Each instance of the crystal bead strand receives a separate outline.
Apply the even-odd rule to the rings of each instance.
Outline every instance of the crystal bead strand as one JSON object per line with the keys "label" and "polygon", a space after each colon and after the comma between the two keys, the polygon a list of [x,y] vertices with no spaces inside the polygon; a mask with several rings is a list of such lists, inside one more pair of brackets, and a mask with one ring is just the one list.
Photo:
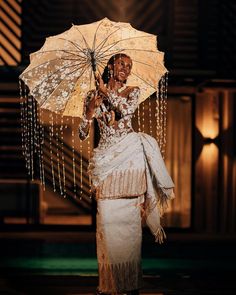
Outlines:
{"label": "crystal bead strand", "polygon": [[83,149],[82,140],[80,140],[80,199],[82,199],[83,193]]}
{"label": "crystal bead strand", "polygon": [[163,147],[164,143],[163,138],[163,134],[164,118],[164,98],[163,100],[164,96],[164,79],[162,76],[160,86],[160,150],[162,154],[163,157]]}
{"label": "crystal bead strand", "polygon": [[160,145],[160,82],[159,85],[158,89],[156,93],[156,111],[155,115],[156,119],[156,139],[158,143],[159,147]]}
{"label": "crystal bead strand", "polygon": [[148,105],[149,119],[149,131],[151,136],[153,136],[152,123],[152,112],[151,101],[151,97],[149,97],[148,100]]}
{"label": "crystal bead strand", "polygon": [[37,103],[33,96],[32,99],[32,114],[33,130],[33,154],[34,152],[37,156],[38,148],[38,136],[37,119]]}
{"label": "crystal bead strand", "polygon": [[58,179],[60,194],[63,195],[62,185],[61,178],[60,160],[59,147],[59,139],[58,122],[58,114],[56,110],[55,120],[56,122],[55,126],[55,130],[56,134],[55,133],[56,139],[56,151],[57,163]]}
{"label": "crystal bead strand", "polygon": [[158,98],[159,108],[159,112],[158,116],[159,114],[158,123],[159,123],[158,126],[159,124],[158,129],[158,138],[160,151],[161,151],[162,139],[162,134],[161,129],[162,127],[161,122],[162,124],[161,116],[162,112],[161,111],[161,89],[162,85],[161,81],[163,80],[160,80],[159,85],[159,93]]}
{"label": "crystal bead strand", "polygon": [[21,135],[22,149],[22,153],[25,158],[25,104],[23,95],[22,86],[22,82],[19,78],[19,83],[20,99],[20,113],[21,131]]}
{"label": "crystal bead strand", "polygon": [[39,130],[40,126],[39,125],[39,117],[38,104],[35,98],[33,97],[32,97],[33,115],[33,128],[34,146],[34,151],[33,149],[34,155],[34,159],[36,160],[37,158],[37,166],[35,167],[39,166],[39,171],[40,183],[42,179],[42,171],[41,160],[40,145],[40,141],[39,134],[40,136]]}
{"label": "crystal bead strand", "polygon": [[143,101],[142,106],[142,112],[141,116],[142,120],[142,132],[145,132],[145,106]]}
{"label": "crystal bead strand", "polygon": [[72,117],[72,128],[71,126],[72,130],[72,158],[73,174],[73,184],[74,198],[78,197],[77,196],[76,180],[76,176],[75,161],[75,145],[74,128],[74,117]]}
{"label": "crystal bead strand", "polygon": [[64,123],[63,116],[61,116],[61,124],[60,128],[61,144],[61,151],[62,165],[63,181],[63,187],[64,199],[66,196],[66,181],[65,170],[65,166],[64,149]]}
{"label": "crystal bead strand", "polygon": [[28,105],[29,105],[28,97],[26,87],[24,86],[24,94],[25,114],[24,132],[25,147],[24,150],[25,154],[26,166],[26,168],[29,176],[30,174],[30,151],[29,146],[30,148],[29,141],[29,136],[30,138],[29,129],[29,121],[28,117],[29,109]]}
{"label": "crystal bead strand", "polygon": [[[91,154],[91,146],[90,135],[89,133],[87,144],[88,156],[88,160],[90,160]],[[92,194],[91,187],[92,186],[91,181],[91,177],[89,173],[89,197],[92,198]]]}
{"label": "crystal bead strand", "polygon": [[29,118],[29,103],[28,98],[26,92],[26,88],[24,92],[25,104],[25,153],[26,167],[28,174],[29,176],[30,174],[30,157],[29,140]]}
{"label": "crystal bead strand", "polygon": [[166,75],[162,78],[161,87],[161,133],[162,131],[161,135],[162,141],[161,148],[161,152],[164,159],[165,150],[166,132],[166,97],[167,93],[166,80]]}
{"label": "crystal bead strand", "polygon": [[138,132],[141,132],[141,127],[140,114],[140,103],[138,106]]}
{"label": "crystal bead strand", "polygon": [[51,170],[52,177],[53,183],[53,191],[56,192],[55,178],[54,171],[54,163],[53,156],[52,143],[53,133],[54,125],[53,118],[53,114],[51,111],[49,116],[50,120],[50,127],[49,138],[50,154]]}
{"label": "crystal bead strand", "polygon": [[39,111],[38,105],[36,99],[33,99],[34,105],[34,139],[35,143],[34,146],[34,150],[35,154],[38,158],[39,173],[40,179],[41,185],[42,183],[42,168],[41,151],[41,140],[40,135],[41,137],[40,128],[39,115],[40,109]]}
{"label": "crystal bead strand", "polygon": [[43,113],[43,109],[39,109],[39,129],[40,147],[41,161],[42,177],[42,181],[43,189],[45,192],[46,187],[45,186],[45,179],[44,162],[44,130]]}
{"label": "crystal bead strand", "polygon": [[34,180],[34,143],[33,126],[33,99],[31,95],[28,96],[29,108],[28,116],[29,118],[29,123],[30,125],[28,134],[30,139],[30,171],[31,179]]}
{"label": "crystal bead strand", "polygon": [[163,158],[165,155],[166,139],[167,122],[167,97],[168,81],[168,72],[165,76],[164,81],[164,86],[163,103]]}

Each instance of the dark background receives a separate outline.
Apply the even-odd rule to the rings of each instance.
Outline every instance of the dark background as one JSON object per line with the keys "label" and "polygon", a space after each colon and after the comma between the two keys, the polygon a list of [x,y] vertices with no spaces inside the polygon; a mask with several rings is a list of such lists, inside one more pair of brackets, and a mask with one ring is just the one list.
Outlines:
{"label": "dark background", "polygon": [[[164,268],[154,267],[152,275],[161,275],[146,286],[167,294],[190,294],[234,294],[235,290],[233,275],[235,267],[236,207],[236,58],[236,1],[230,0],[130,0],[126,1],[92,0],[10,1],[2,0],[0,7],[1,44],[0,71],[0,196],[2,204],[0,211],[0,242],[2,259],[8,257],[16,261],[21,257],[58,257],[60,266],[60,257],[78,256],[82,257],[95,256],[94,244],[95,240],[94,223],[95,207],[93,207],[93,226],[49,226],[40,223],[40,196],[37,184],[33,184],[27,174],[21,148],[20,111],[18,81],[18,76],[29,63],[29,53],[36,51],[43,45],[46,37],[60,33],[70,28],[72,23],[81,24],[93,22],[106,17],[114,21],[129,22],[137,29],[158,35],[158,49],[165,52],[165,64],[169,71],[169,95],[173,97],[189,96],[192,103],[192,174],[191,186],[192,192],[191,225],[188,229],[168,228],[168,244],[158,249],[153,246],[149,233],[145,232],[144,239],[144,257],[170,259],[170,264],[167,268],[167,276]],[[54,280],[47,274],[43,277],[42,268],[37,269],[42,277],[32,276],[30,268],[11,265],[7,260],[1,268],[3,294],[13,294],[14,286],[26,294],[37,294],[48,291],[50,285],[51,294],[66,294],[70,289],[85,294],[86,285],[96,286],[96,278],[84,283],[85,287],[76,288],[80,283],[74,281],[74,276],[68,276],[65,285],[60,275]],[[212,167],[208,167],[200,156],[204,143],[203,134],[199,127],[204,120],[204,115],[213,105],[217,105],[217,126],[220,132],[214,140],[219,152]],[[8,224],[4,221],[6,216],[26,218],[26,224]],[[196,264],[188,264],[185,269],[180,266],[189,259],[194,260]],[[177,267],[173,267],[175,259],[181,259]],[[24,273],[23,279],[19,276]],[[62,284],[61,290],[57,289]]]}

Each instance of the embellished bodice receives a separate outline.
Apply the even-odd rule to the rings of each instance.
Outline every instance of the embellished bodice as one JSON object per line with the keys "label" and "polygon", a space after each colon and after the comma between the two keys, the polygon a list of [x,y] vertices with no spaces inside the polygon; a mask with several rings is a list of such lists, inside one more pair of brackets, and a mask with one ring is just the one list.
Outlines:
{"label": "embellished bodice", "polygon": [[[125,136],[129,133],[133,131],[131,120],[134,113],[138,105],[138,101],[140,92],[139,88],[135,87],[134,88],[130,88],[130,90],[126,96],[122,96],[122,93],[118,93],[113,90],[108,91],[108,95],[107,100],[103,100],[103,102],[95,109],[95,113],[94,117],[97,119],[100,131],[100,135],[99,148],[106,148],[118,142]],[[79,135],[82,140],[88,136],[88,122],[85,118],[86,109],[91,98],[93,94],[92,91],[87,97],[84,110],[84,114],[81,122],[79,128]]]}

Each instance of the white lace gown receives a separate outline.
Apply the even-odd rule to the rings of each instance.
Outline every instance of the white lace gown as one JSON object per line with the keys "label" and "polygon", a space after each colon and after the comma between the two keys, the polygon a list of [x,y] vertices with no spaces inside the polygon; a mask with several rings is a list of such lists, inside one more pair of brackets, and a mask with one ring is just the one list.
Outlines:
{"label": "white lace gown", "polygon": [[[95,115],[98,121],[100,132],[100,139],[98,147],[95,149],[89,165],[91,173],[93,186],[96,188],[97,210],[97,228],[96,232],[97,252],[99,276],[99,290],[105,293],[112,294],[119,294],[126,291],[142,288],[141,247],[142,237],[141,210],[148,192],[152,195],[148,202],[152,208],[146,222],[150,221],[150,228],[157,240],[162,242],[163,237],[162,228],[159,223],[160,219],[160,212],[156,204],[156,198],[154,190],[152,190],[151,178],[147,172],[150,163],[147,164],[147,160],[155,163],[160,167],[163,172],[158,174],[159,181],[158,182],[169,196],[173,184],[166,170],[155,140],[148,135],[135,133],[132,127],[131,120],[134,113],[138,105],[138,101],[140,92],[139,88],[130,88],[129,95],[125,97],[113,91],[109,91],[108,100],[96,109]],[[81,139],[85,139],[88,134],[88,122],[84,118],[79,125],[79,134]],[[117,113],[117,124],[109,124],[111,117],[111,110]],[[160,208],[165,205],[166,198],[159,197]],[[93,93],[88,96],[84,111],[85,115],[87,105]],[[149,152],[149,156],[145,156],[144,149],[144,145]]]}
{"label": "white lace gown", "polygon": [[[139,168],[132,169],[132,164],[128,159],[123,168],[123,178],[121,170],[112,172],[96,189],[97,209],[97,229],[96,233],[97,253],[99,276],[99,290],[105,293],[111,293],[116,294],[130,290],[137,289],[142,286],[141,251],[142,234],[140,205],[144,200],[145,183],[144,164],[142,151],[138,152],[136,160],[141,163]],[[140,90],[137,88],[132,88],[127,98],[123,97],[112,90],[109,94],[109,98],[107,103],[102,103],[100,107],[96,109],[95,115],[99,124],[100,134],[100,140],[97,150],[105,150],[119,142],[129,133],[133,132],[131,121],[133,115],[138,105],[138,101]],[[88,122],[83,119],[79,127],[80,138],[85,139],[89,133],[84,131],[87,127]],[[111,117],[111,110],[115,110],[119,117],[117,126],[108,124]],[[130,178],[136,177],[137,181],[132,188]],[[121,177],[126,182],[121,189],[120,181]],[[90,97],[89,95],[87,101],[84,112],[89,101]],[[129,173],[131,177],[127,177]]]}

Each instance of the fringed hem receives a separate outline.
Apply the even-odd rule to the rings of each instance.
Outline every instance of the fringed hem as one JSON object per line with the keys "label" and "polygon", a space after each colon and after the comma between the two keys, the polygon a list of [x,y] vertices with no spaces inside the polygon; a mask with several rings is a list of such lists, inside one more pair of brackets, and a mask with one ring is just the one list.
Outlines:
{"label": "fringed hem", "polygon": [[98,263],[99,273],[99,291],[106,293],[114,292],[115,294],[141,288],[143,284],[142,279],[142,271],[140,261],[134,261],[132,262],[127,262],[115,264],[106,264]]}
{"label": "fringed hem", "polygon": [[167,190],[164,192],[159,189],[158,194],[157,196],[150,195],[146,195],[145,204],[144,203],[145,208],[144,213],[144,219],[147,225],[150,229],[155,238],[155,242],[162,244],[167,237],[163,228],[161,224],[160,218],[163,217],[164,214],[168,207],[170,202],[174,197],[173,189]]}
{"label": "fringed hem", "polygon": [[175,198],[175,196],[173,190],[174,189],[169,189],[168,192],[168,194],[160,188],[158,193],[158,197],[159,197],[157,201],[157,205],[159,210],[160,216],[161,217],[162,217],[168,208],[171,200]]}
{"label": "fringed hem", "polygon": [[158,198],[152,198],[154,197],[147,194],[146,195],[148,201],[148,205],[146,208],[148,214],[152,212],[155,207],[157,206],[159,211],[160,217],[163,217],[164,214],[168,208],[171,200],[175,198],[175,196],[173,190],[174,189],[170,189],[170,194],[167,195],[161,188],[159,188],[158,193]]}
{"label": "fringed hem", "polygon": [[162,226],[161,226],[157,229],[156,233],[154,233],[155,238],[155,242],[156,242],[160,244],[164,243],[164,239],[165,239],[167,238],[164,230]]}

